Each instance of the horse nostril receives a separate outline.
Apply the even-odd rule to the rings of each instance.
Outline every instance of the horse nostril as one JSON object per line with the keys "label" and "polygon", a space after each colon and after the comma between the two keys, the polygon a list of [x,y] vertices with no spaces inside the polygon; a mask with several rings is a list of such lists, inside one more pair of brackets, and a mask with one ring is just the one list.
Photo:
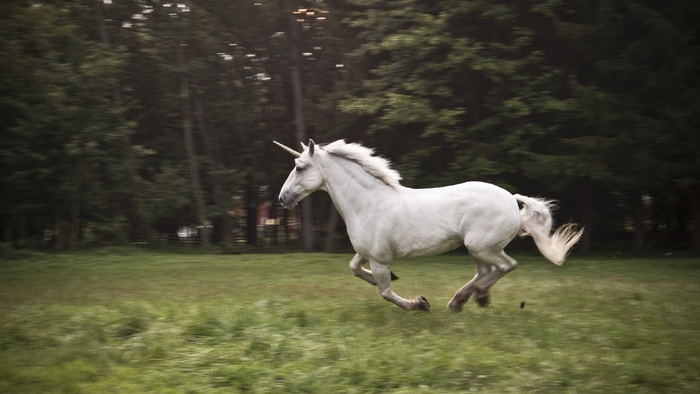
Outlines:
{"label": "horse nostril", "polygon": [[279,197],[279,201],[282,207],[289,209],[291,209],[290,205],[294,205],[294,198],[289,195],[291,194],[286,192],[284,193],[280,193]]}

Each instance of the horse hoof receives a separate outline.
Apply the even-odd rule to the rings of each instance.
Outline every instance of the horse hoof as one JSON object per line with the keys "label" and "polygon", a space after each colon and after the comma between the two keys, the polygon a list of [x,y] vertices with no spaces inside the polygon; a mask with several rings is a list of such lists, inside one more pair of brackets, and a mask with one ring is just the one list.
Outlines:
{"label": "horse hoof", "polygon": [[478,294],[474,297],[476,301],[480,307],[485,307],[489,305],[490,301],[490,295],[488,294]]}
{"label": "horse hoof", "polygon": [[463,308],[463,305],[449,303],[448,306],[449,310],[456,313],[462,312]]}
{"label": "horse hoof", "polygon": [[428,312],[432,309],[427,299],[423,296],[420,296],[416,298],[416,302],[417,302],[415,310],[422,310]]}

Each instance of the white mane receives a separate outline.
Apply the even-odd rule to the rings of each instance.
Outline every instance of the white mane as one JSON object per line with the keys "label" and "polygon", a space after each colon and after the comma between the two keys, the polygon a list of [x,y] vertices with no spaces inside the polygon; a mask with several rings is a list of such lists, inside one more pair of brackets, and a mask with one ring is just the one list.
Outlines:
{"label": "white mane", "polygon": [[374,156],[374,150],[355,143],[347,143],[343,140],[339,140],[323,146],[323,150],[329,153],[355,162],[362,166],[365,171],[392,187],[396,187],[400,186],[401,177],[399,173],[390,167],[390,161],[382,157]]}

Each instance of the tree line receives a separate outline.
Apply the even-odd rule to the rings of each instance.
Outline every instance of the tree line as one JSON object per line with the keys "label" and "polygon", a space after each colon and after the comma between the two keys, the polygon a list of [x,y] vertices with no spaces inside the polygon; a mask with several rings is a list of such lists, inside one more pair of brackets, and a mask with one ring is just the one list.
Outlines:
{"label": "tree line", "polygon": [[[256,207],[267,202],[273,215],[289,217],[275,207],[276,195],[292,164],[288,155],[270,143],[274,139],[294,147],[311,137],[318,143],[343,138],[371,146],[391,160],[409,187],[430,187],[471,180],[492,182],[518,193],[559,199],[558,221],[577,221],[588,228],[580,248],[700,248],[700,167],[699,111],[700,105],[700,3],[691,1],[469,0],[344,0],[310,1],[272,0],[15,0],[0,3],[0,79],[0,238],[17,247],[37,245],[49,234],[55,247],[131,241],[198,225],[204,243],[233,242],[234,231],[242,231],[250,243],[257,243]],[[332,248],[343,227],[327,198],[315,196],[300,207],[301,245],[305,250]]]}

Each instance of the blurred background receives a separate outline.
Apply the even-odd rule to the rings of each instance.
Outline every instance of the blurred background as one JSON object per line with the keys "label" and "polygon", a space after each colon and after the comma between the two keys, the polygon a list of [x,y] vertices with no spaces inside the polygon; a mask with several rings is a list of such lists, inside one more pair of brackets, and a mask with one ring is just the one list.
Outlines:
{"label": "blurred background", "polygon": [[312,137],[318,144],[342,138],[369,146],[391,160],[408,187],[431,187],[472,180],[496,183],[512,192],[558,199],[557,222],[576,221],[588,229],[578,250],[700,250],[700,69],[700,1],[468,0],[335,0],[331,1],[245,0],[5,0],[0,3],[0,240],[7,247],[61,249],[87,245],[146,244],[269,246],[331,251],[349,247],[343,224],[326,195],[316,194],[294,211],[283,210],[276,204],[278,192],[293,164],[291,156],[272,144],[273,139],[295,148]]}

